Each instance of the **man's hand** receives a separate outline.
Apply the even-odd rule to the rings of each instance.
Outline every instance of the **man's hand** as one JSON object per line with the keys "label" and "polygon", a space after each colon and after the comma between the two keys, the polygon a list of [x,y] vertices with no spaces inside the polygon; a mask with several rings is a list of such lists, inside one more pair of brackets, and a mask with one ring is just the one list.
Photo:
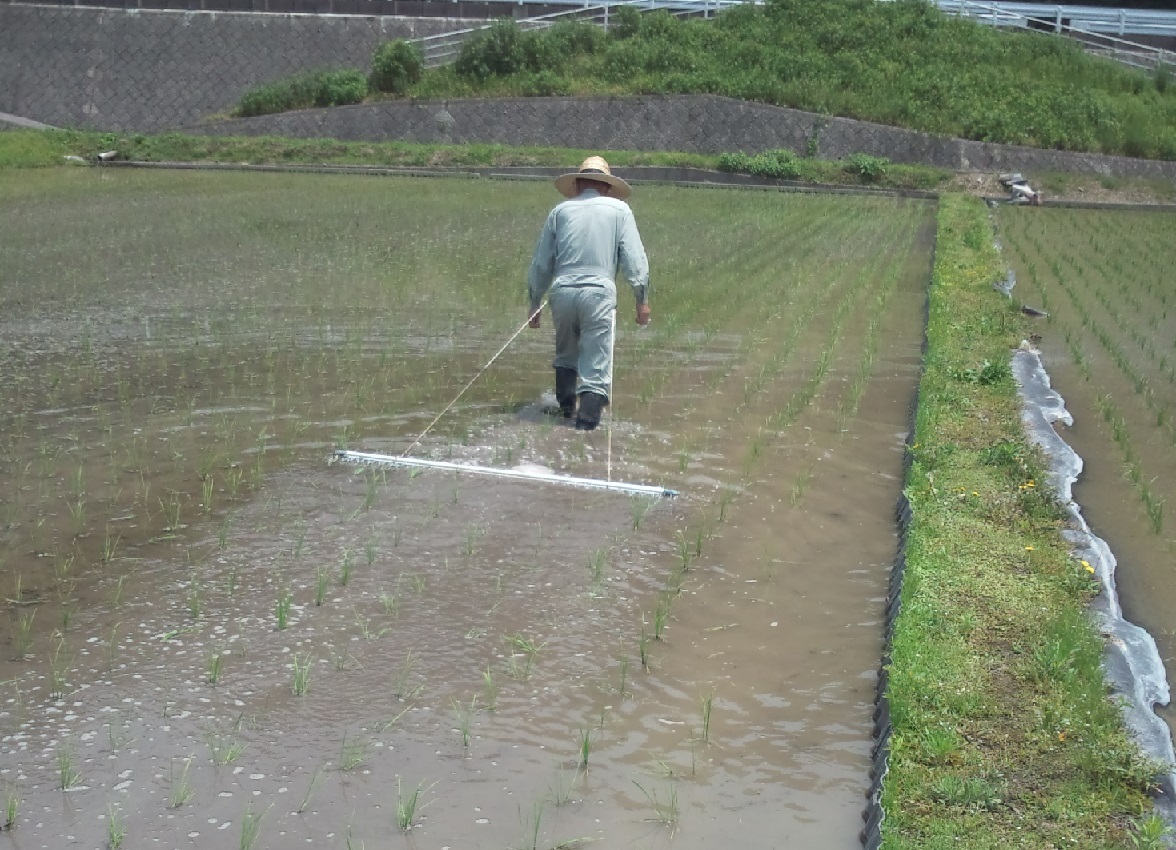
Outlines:
{"label": "man's hand", "polygon": [[541,325],[541,309],[535,311],[530,317],[528,324],[529,328],[539,328]]}
{"label": "man's hand", "polygon": [[648,304],[637,304],[636,313],[636,324],[643,326],[648,325],[650,318],[650,308]]}

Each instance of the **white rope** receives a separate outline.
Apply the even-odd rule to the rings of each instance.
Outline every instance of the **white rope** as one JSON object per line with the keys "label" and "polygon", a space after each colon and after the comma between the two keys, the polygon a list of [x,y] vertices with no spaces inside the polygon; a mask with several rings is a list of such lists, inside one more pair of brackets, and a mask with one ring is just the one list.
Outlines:
{"label": "white rope", "polygon": [[523,324],[503,345],[498,351],[459,392],[454,398],[432,421],[403,453],[400,457],[406,457],[420,442],[424,437],[474,383],[498,358],[523,331],[537,315],[539,315],[547,304],[546,298],[539,308],[531,314]]}
{"label": "white rope", "polygon": [[606,480],[611,482],[611,465],[612,429],[614,418],[613,410],[615,397],[614,376],[614,357],[616,326],[616,308],[615,305],[611,315],[609,369],[608,380],[609,402],[608,408],[607,435],[606,464]]}

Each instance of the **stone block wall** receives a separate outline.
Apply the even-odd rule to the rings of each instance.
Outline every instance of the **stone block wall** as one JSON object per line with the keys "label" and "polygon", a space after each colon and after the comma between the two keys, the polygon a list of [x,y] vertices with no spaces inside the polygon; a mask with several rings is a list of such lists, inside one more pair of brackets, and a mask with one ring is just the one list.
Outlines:
{"label": "stone block wall", "polygon": [[452,31],[476,23],[453,19],[198,12],[72,7],[48,7],[0,2],[0,111],[56,126],[114,131],[157,131],[192,124],[233,106],[247,89],[262,83],[310,69],[355,67],[368,71],[373,50],[384,40]]}

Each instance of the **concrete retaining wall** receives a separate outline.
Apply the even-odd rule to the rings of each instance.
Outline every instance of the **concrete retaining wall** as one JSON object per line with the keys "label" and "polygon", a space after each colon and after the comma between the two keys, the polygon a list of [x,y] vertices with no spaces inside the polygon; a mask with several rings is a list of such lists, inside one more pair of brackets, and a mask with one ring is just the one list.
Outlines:
{"label": "concrete retaining wall", "polygon": [[367,71],[376,46],[384,40],[446,32],[476,23],[435,17],[423,19],[379,17],[99,9],[0,3],[0,111],[57,126],[100,130],[152,132],[196,123],[210,114],[230,109],[250,87],[307,69],[357,67]]}
{"label": "concrete retaining wall", "polygon": [[438,143],[492,143],[618,150],[677,151],[711,154],[732,151],[756,152],[774,148],[789,148],[803,155],[813,148],[823,158],[838,159],[860,151],[902,163],[924,163],[954,170],[1083,172],[1176,180],[1176,163],[1056,151],[953,139],[844,118],[831,118],[801,111],[710,95],[677,95],[614,98],[522,98],[497,100],[395,101],[241,119],[195,128],[194,132],[222,135],[265,135],[371,141],[392,140]]}
{"label": "concrete retaining wall", "polygon": [[477,23],[462,19],[107,9],[0,2],[0,112],[59,126],[128,132],[189,128],[194,132],[224,135],[272,135],[450,143],[472,142],[585,148],[714,153],[785,148],[835,159],[860,151],[903,163],[925,163],[955,170],[1084,172],[1176,180],[1176,163],[1072,153],[967,141],[709,95],[614,98],[542,98],[378,103],[211,123],[206,118],[229,110],[249,87],[311,68],[357,67],[367,71],[374,48],[383,40],[449,31]]}

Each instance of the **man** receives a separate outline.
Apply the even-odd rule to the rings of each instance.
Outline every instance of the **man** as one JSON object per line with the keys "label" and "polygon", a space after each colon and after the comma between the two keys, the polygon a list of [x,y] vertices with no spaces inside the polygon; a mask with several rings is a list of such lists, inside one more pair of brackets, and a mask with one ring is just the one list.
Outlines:
{"label": "man", "polygon": [[631,211],[625,201],[632,189],[625,181],[612,175],[607,161],[595,155],[584,160],[578,172],[563,174],[555,180],[556,189],[568,199],[551,210],[539,239],[528,276],[532,328],[540,328],[540,306],[548,289],[555,328],[555,384],[557,400],[564,418],[576,417],[576,430],[595,430],[611,394],[613,340],[617,302],[615,279],[618,267],[633,288],[636,300],[636,323],[643,326],[650,322],[648,260]]}

